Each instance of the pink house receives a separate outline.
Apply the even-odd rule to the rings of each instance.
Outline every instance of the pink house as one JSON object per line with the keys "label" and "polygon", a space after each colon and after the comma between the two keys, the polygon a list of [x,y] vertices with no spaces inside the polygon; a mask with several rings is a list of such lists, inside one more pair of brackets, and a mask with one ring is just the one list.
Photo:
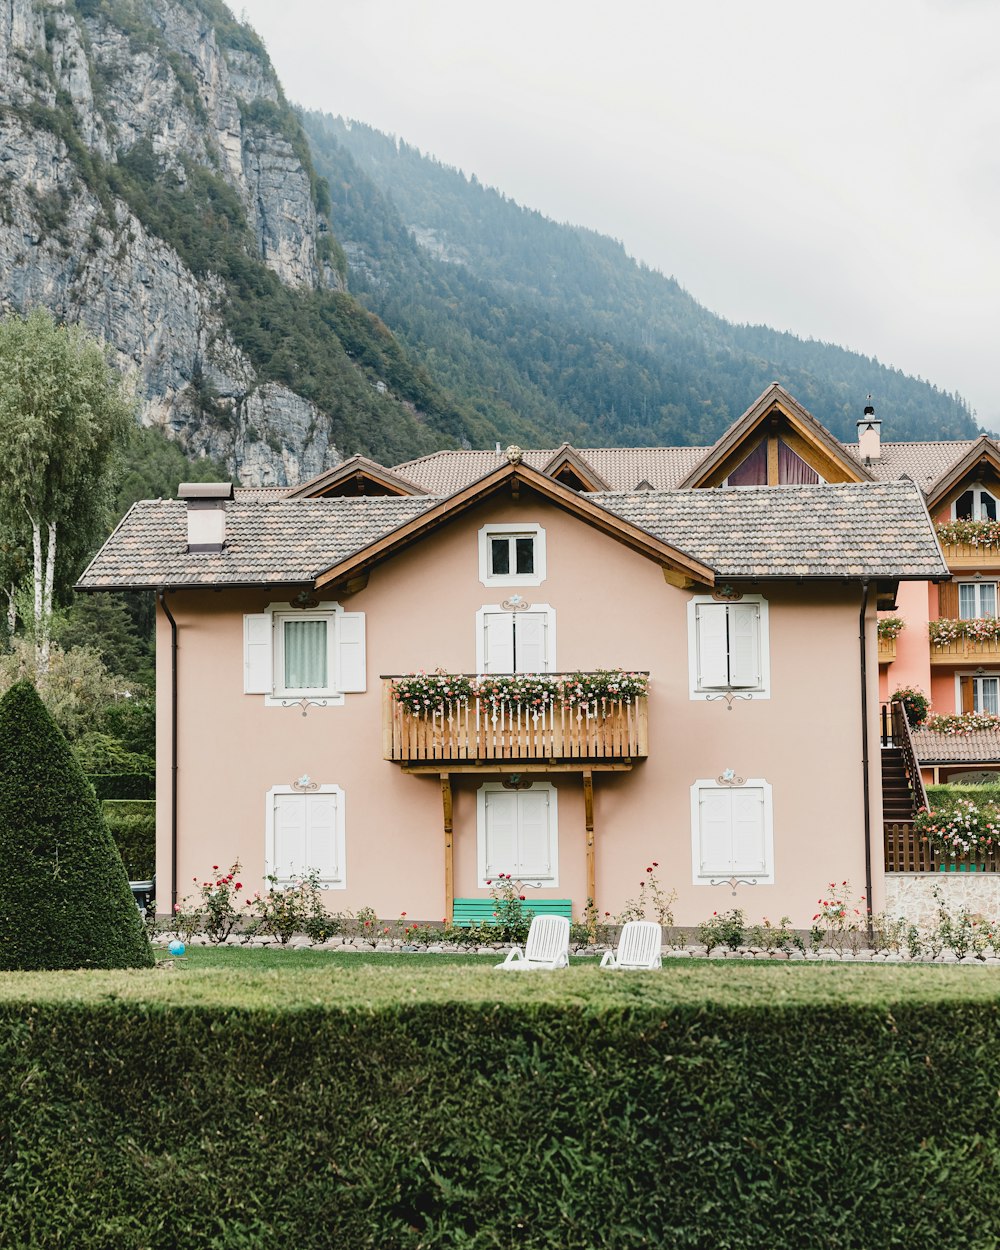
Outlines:
{"label": "pink house", "polygon": [[[157,593],[158,820],[157,873],[161,910],[213,865],[240,860],[251,883],[318,868],[335,911],[373,907],[380,916],[432,920],[472,914],[498,873],[521,880],[529,902],[582,916],[590,898],[600,913],[621,911],[655,860],[661,882],[677,891],[675,922],[688,926],[732,905],[806,928],[826,882],[848,878],[880,908],[884,895],[877,613],[949,576],[919,487],[912,481],[877,478],[778,387],[771,387],[714,448],[446,452],[389,469],[357,456],[309,483],[281,492],[198,485],[132,508],[80,580],[82,590],[147,589]],[[483,677],[418,713],[394,696],[395,678],[418,671]],[[625,700],[598,673],[619,668],[640,676]],[[540,674],[527,703],[510,694],[503,675]],[[605,693],[591,701],[573,692],[589,686]]]}

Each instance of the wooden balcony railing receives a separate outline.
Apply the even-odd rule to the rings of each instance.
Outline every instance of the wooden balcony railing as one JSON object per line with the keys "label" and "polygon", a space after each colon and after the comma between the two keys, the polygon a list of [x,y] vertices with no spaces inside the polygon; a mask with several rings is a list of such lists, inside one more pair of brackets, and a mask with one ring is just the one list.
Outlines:
{"label": "wooden balcony railing", "polygon": [[895,661],[897,653],[897,639],[878,637],[878,661],[880,664],[885,663],[891,663]]}
{"label": "wooden balcony railing", "polygon": [[942,550],[946,562],[951,570],[975,570],[991,568],[1000,568],[1000,547],[985,544],[949,543],[942,542]]}
{"label": "wooden balcony railing", "polygon": [[383,678],[383,758],[397,763],[444,763],[517,762],[525,763],[622,762],[645,758],[648,754],[648,707],[645,695],[630,702],[604,700],[594,707],[568,706],[559,701],[537,711],[519,706],[495,706],[488,701],[474,698],[448,701],[428,715],[417,715],[393,698],[391,678]]}
{"label": "wooden balcony railing", "polygon": [[995,856],[978,854],[954,859],[933,849],[929,843],[916,834],[912,821],[884,825],[885,859],[885,871],[895,873],[980,872],[1000,872],[1000,861]]}
{"label": "wooden balcony railing", "polygon": [[952,665],[969,661],[986,659],[995,663],[1000,661],[1000,639],[977,640],[964,637],[945,643],[931,642],[930,649],[930,665]]}

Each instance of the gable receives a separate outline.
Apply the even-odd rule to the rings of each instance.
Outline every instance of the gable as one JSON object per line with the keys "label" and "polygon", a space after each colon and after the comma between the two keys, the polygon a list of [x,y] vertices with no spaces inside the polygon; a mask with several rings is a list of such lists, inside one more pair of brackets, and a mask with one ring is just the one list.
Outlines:
{"label": "gable", "polygon": [[681,489],[715,487],[728,483],[734,485],[763,485],[833,483],[871,481],[872,477],[819,422],[778,385],[774,384],[734,423],[680,484]]}

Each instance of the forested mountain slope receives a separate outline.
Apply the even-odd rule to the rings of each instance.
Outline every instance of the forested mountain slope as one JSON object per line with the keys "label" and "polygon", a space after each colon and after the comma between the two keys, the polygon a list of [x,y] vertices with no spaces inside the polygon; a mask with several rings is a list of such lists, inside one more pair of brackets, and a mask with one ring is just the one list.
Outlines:
{"label": "forested mountain slope", "polygon": [[840,438],[852,439],[866,396],[871,393],[892,439],[960,438],[977,432],[965,401],[857,353],[758,326],[734,326],[705,309],[674,280],[633,261],[618,242],[584,229],[556,223],[362,123],[313,113],[303,116],[316,168],[330,182],[333,222],[348,255],[351,287],[458,394],[495,419],[498,400],[557,424],[549,441],[584,439],[591,444],[710,443],[773,380],[779,381]]}

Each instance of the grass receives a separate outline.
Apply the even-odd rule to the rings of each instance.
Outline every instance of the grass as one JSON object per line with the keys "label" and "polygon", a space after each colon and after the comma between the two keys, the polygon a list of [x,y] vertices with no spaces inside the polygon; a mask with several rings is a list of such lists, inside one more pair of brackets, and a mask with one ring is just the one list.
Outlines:
{"label": "grass", "polygon": [[88,1004],[121,1001],[134,1003],[137,1009],[205,1006],[267,1011],[312,1009],[377,1011],[397,1003],[456,1003],[484,1005],[515,1001],[543,1003],[585,1013],[653,1006],[666,1012],[679,1007],[798,1007],[812,1004],[884,1007],[955,1002],[1000,1004],[1000,968],[917,964],[870,966],[769,961],[668,961],[661,972],[612,974],[598,969],[595,960],[575,960],[569,969],[554,973],[502,973],[493,969],[497,956],[365,953],[225,947],[194,947],[180,959],[162,958],[154,970],[0,973],[0,1005],[19,1002]]}

